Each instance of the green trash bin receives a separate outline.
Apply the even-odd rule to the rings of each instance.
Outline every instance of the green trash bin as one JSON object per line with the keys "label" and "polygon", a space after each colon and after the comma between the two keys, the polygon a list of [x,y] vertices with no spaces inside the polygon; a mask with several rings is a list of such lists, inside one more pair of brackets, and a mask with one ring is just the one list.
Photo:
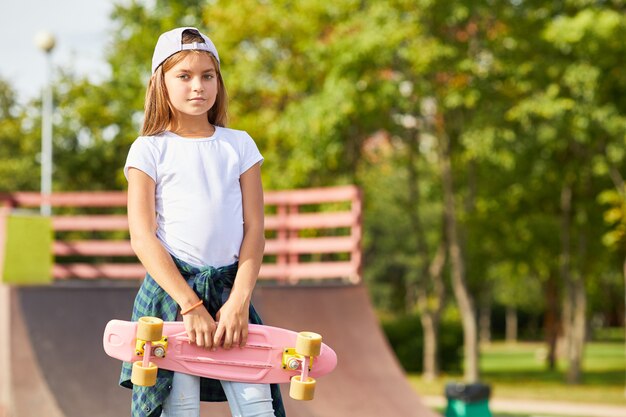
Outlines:
{"label": "green trash bin", "polygon": [[454,383],[446,384],[445,393],[447,400],[447,405],[445,417],[492,417],[491,413],[489,409],[490,386],[479,383],[470,384]]}

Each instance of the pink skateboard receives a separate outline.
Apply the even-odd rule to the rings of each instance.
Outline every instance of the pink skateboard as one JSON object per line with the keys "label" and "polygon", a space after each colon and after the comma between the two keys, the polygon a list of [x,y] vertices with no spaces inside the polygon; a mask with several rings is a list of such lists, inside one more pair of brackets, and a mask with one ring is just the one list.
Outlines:
{"label": "pink skateboard", "polygon": [[156,375],[159,368],[215,379],[254,383],[282,383],[291,382],[290,395],[294,399],[309,400],[314,397],[315,381],[312,377],[322,376],[332,371],[337,364],[337,357],[334,351],[321,341],[321,335],[309,332],[298,333],[277,327],[250,324],[247,344],[244,348],[234,347],[229,350],[218,348],[215,352],[190,343],[182,322],[164,322],[160,319],[152,317],[143,317],[137,322],[111,320],[106,326],[103,339],[104,350],[110,356],[126,362],[133,362],[132,381],[136,385],[150,386],[156,384]]}

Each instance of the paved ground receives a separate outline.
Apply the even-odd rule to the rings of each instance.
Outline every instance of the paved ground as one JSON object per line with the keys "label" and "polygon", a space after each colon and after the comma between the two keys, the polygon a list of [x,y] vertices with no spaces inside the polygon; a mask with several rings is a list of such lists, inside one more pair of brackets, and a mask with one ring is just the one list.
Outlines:
{"label": "paved ground", "polygon": [[[494,398],[489,401],[491,411],[502,413],[514,413],[529,414],[533,416],[540,417],[556,416],[563,417],[569,416],[574,417],[626,417],[626,407],[620,406],[580,403],[552,402],[546,401],[524,400],[515,399],[515,400]],[[446,406],[446,401],[444,397],[438,397],[428,396],[423,398],[424,402],[430,407],[435,408],[442,408]]]}

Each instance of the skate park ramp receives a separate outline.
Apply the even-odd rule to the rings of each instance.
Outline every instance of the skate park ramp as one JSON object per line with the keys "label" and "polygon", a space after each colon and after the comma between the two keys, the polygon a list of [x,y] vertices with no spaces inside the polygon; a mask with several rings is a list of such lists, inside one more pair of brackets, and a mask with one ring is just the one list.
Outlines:
{"label": "skate park ramp", "polygon": [[[0,353],[6,358],[0,361],[0,400],[12,398],[4,415],[14,417],[104,417],[130,415],[131,391],[117,386],[120,362],[105,355],[101,343],[105,323],[114,318],[128,319],[138,284],[110,282],[69,282],[43,287],[0,287],[0,317],[9,335],[0,342]],[[408,383],[380,328],[371,306],[366,288],[360,285],[292,286],[262,286],[255,290],[254,302],[267,325],[318,332],[337,353],[339,362],[334,372],[318,380],[315,401],[298,402],[288,398],[288,385],[282,386],[288,417],[343,417],[348,416],[377,417],[428,417],[437,415],[423,404]],[[230,417],[227,405],[202,403],[203,415]]]}

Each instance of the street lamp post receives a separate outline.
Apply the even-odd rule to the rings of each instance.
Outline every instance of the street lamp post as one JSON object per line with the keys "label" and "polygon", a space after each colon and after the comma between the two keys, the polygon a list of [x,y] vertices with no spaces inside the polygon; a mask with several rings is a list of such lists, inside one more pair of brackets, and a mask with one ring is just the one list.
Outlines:
{"label": "street lamp post", "polygon": [[52,143],[53,132],[52,121],[53,104],[52,89],[52,59],[51,55],[56,43],[54,36],[48,32],[40,32],[35,38],[35,43],[38,48],[45,52],[47,67],[47,77],[46,84],[43,91],[42,104],[42,139],[41,162],[41,183],[40,190],[42,198],[40,209],[42,215],[47,216],[51,216],[50,196],[52,189],[53,150]]}

